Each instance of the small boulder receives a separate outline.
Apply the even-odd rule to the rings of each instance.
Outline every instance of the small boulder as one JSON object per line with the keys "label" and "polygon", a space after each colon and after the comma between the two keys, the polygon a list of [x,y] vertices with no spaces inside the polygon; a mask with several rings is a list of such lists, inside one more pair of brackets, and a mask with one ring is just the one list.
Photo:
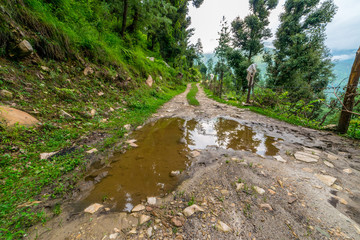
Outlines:
{"label": "small boulder", "polygon": [[131,125],[130,124],[126,124],[125,126],[124,124],[124,128],[128,131],[131,129]]}
{"label": "small boulder", "polygon": [[353,172],[352,169],[348,168],[350,169],[343,169],[343,173],[344,172],[348,174],[351,174]]}
{"label": "small boulder", "polygon": [[2,106],[0,106],[0,121],[4,121],[7,126],[12,126],[16,124],[17,123],[20,125],[29,127],[37,124],[40,123],[37,119],[27,113],[24,112],[13,108]]}
{"label": "small boulder", "polygon": [[152,226],[151,228],[150,226],[146,231],[146,233],[149,239],[150,238],[151,238],[153,230]]}
{"label": "small boulder", "polygon": [[152,75],[149,75],[147,80],[146,81],[146,85],[150,87],[152,87],[152,86],[154,82],[152,77],[150,76]]}
{"label": "small boulder", "polygon": [[93,204],[88,207],[83,211],[89,213],[91,213],[92,214],[96,212],[101,208],[103,207],[103,205],[96,203],[94,204]]}
{"label": "small boulder", "polygon": [[204,210],[204,209],[195,204],[193,205],[192,205],[184,209],[183,212],[186,217],[188,217],[192,215],[197,212],[203,212]]}
{"label": "small boulder", "polygon": [[34,51],[32,46],[27,40],[23,40],[16,46],[10,54],[10,57],[21,58],[23,58],[31,55],[33,52]]}
{"label": "small boulder", "polygon": [[0,90],[0,99],[5,100],[11,100],[13,97],[13,93],[7,90],[3,89],[4,90]]}
{"label": "small boulder", "polygon": [[49,68],[45,66],[41,66],[41,69],[46,72],[50,72],[50,68]]}
{"label": "small boulder", "polygon": [[239,191],[243,189],[244,187],[244,183],[236,183],[236,190]]}

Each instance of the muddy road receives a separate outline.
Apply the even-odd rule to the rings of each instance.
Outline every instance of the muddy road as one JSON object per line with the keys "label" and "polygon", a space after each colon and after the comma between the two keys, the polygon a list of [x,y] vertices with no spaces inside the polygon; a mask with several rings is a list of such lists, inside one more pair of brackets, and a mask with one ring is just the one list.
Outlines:
{"label": "muddy road", "polygon": [[115,154],[102,166],[94,167],[82,182],[72,200],[64,204],[62,213],[42,226],[33,227],[26,239],[193,239],[360,239],[360,153],[359,142],[349,140],[328,132],[313,130],[284,123],[249,111],[218,103],[207,98],[200,87],[197,98],[201,105],[196,107],[188,105],[186,98],[190,85],[186,92],[177,96],[165,105],[142,127],[138,128],[124,140],[131,147],[125,152]]}

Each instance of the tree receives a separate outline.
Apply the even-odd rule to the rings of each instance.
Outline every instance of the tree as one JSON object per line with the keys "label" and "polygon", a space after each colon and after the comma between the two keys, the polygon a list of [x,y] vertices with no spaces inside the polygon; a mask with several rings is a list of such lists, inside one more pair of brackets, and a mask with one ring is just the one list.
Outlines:
{"label": "tree", "polygon": [[220,85],[218,93],[218,94],[221,99],[222,93],[223,82],[224,76],[224,72],[225,72],[227,68],[226,61],[227,54],[230,48],[230,41],[231,41],[228,23],[227,22],[225,16],[224,16],[221,22],[221,26],[222,26],[221,30],[219,34],[220,36],[218,40],[219,41],[218,45],[215,49],[215,54],[218,58],[218,61],[215,67],[215,72],[219,74],[220,81]]}
{"label": "tree", "polygon": [[300,99],[306,99],[310,101],[317,97],[325,97],[322,93],[322,89],[327,86],[329,80],[333,76],[332,71],[333,66],[329,51],[324,43],[326,38],[325,31],[325,27],[332,19],[335,14],[337,9],[332,0],[327,0],[321,3],[321,0],[305,0],[301,1],[295,0],[287,0],[285,4],[285,12],[280,15],[281,23],[277,31],[274,43],[275,49],[272,54],[267,54],[265,58],[268,65],[268,86],[275,88],[280,87],[290,92],[289,96],[294,102]]}
{"label": "tree", "polygon": [[272,9],[276,8],[279,0],[249,0],[251,14],[242,19],[238,16],[232,23],[232,31],[234,36],[233,41],[233,45],[234,47],[242,50],[246,55],[249,64],[251,63],[252,57],[258,54],[263,51],[264,46],[263,41],[271,37],[272,35],[270,29],[268,28],[269,22],[268,18]]}

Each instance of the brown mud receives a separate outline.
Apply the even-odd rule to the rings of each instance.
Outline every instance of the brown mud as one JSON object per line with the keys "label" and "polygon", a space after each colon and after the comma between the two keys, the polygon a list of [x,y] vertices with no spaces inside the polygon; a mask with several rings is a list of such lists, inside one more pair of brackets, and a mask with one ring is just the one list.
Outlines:
{"label": "brown mud", "polygon": [[[197,97],[201,105],[197,107],[187,105],[186,92],[177,96],[161,108],[146,124],[131,135],[129,144],[134,146],[125,152],[106,159],[107,164],[92,168],[87,177],[79,184],[79,188],[73,199],[63,204],[62,213],[42,226],[37,226],[31,229],[28,239],[360,239],[360,155],[359,142],[340,137],[332,133],[295,126],[260,115],[247,110],[221,104],[207,98],[200,87]],[[92,214],[83,212],[83,208],[97,202],[103,205],[98,211]],[[189,215],[185,210],[191,203],[199,206],[201,211]],[[137,212],[127,213],[133,206],[141,202],[145,208]],[[156,197],[156,203],[150,201],[146,202],[146,197]],[[180,171],[175,175],[170,177],[171,171]]]}

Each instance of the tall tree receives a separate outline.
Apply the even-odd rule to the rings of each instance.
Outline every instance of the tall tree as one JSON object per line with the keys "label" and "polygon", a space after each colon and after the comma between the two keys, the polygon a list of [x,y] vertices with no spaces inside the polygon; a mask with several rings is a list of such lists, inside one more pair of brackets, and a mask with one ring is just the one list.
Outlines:
{"label": "tall tree", "polygon": [[221,22],[221,30],[219,33],[218,45],[215,49],[215,54],[218,58],[218,61],[215,67],[215,72],[219,74],[220,85],[219,88],[218,94],[221,99],[223,84],[224,74],[227,68],[227,55],[230,48],[230,44],[231,40],[230,36],[229,27],[227,22],[225,16],[224,16]]}
{"label": "tall tree", "polygon": [[281,87],[290,92],[289,96],[295,101],[302,99],[312,100],[316,97],[323,97],[322,93],[322,89],[327,86],[329,79],[333,76],[332,71],[332,65],[330,53],[324,43],[326,38],[325,31],[326,25],[331,21],[335,14],[337,9],[332,0],[327,0],[323,2],[320,0],[287,0],[285,4],[285,12],[281,14],[280,18],[281,22],[276,34],[276,39],[274,42],[275,49],[272,55],[268,54],[266,57],[268,75],[269,79],[268,84],[271,87]]}
{"label": "tall tree", "polygon": [[233,46],[245,52],[247,58],[250,64],[252,57],[260,53],[264,47],[263,41],[271,37],[272,36],[271,31],[267,26],[270,24],[268,18],[270,14],[270,11],[274,9],[278,5],[278,0],[249,0],[251,14],[242,19],[238,16],[232,23],[232,31],[234,36],[233,41]]}

